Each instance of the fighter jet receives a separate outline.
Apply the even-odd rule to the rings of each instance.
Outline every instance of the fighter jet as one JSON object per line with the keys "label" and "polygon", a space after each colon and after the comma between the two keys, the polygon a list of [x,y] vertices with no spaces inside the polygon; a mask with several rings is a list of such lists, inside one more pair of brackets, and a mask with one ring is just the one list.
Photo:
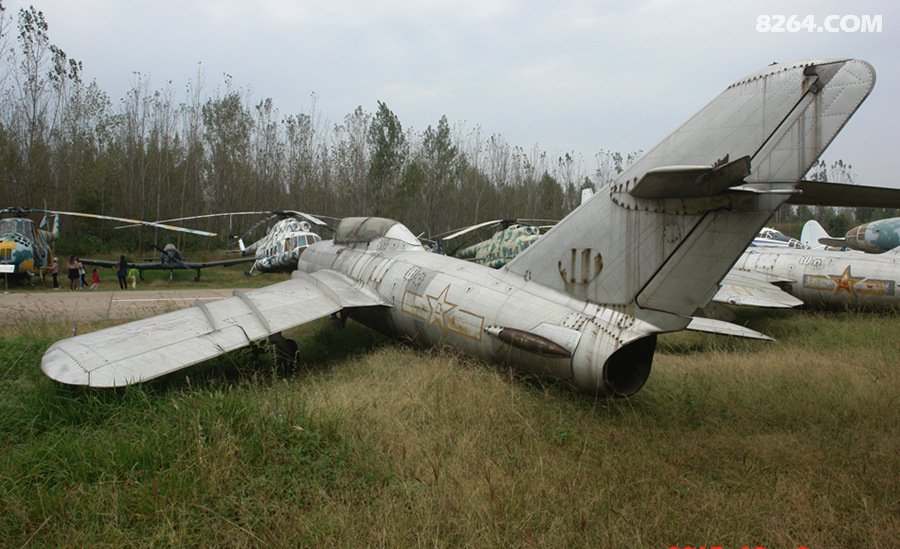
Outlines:
{"label": "fighter jet", "polygon": [[740,79],[609,184],[500,270],[428,252],[412,232],[396,220],[363,217],[342,219],[333,238],[308,246],[290,280],[256,290],[235,292],[233,297],[63,340],[50,347],[41,361],[44,373],[62,383],[100,387],[116,387],[152,379],[264,339],[292,353],[294,345],[280,343],[282,331],[337,313],[381,331],[425,345],[446,344],[478,358],[509,364],[529,373],[560,379],[587,393],[620,396],[635,395],[649,378],[658,334],[692,328],[760,336],[742,327],[692,318],[694,311],[711,301],[720,281],[776,209],[795,193],[795,187],[871,91],[876,74],[867,62],[849,59],[821,59],[771,65]]}
{"label": "fighter jet", "polygon": [[751,248],[744,252],[728,275],[714,298],[717,302],[765,307],[793,307],[803,304],[815,307],[862,310],[883,310],[900,308],[900,295],[897,290],[900,285],[900,250],[878,254],[868,254],[856,251]]}
{"label": "fighter jet", "polygon": [[[801,305],[842,309],[865,310],[887,310],[900,308],[900,247],[881,253],[864,253],[858,250],[848,250],[851,240],[839,241],[830,238],[820,224],[814,220],[805,222],[800,241],[811,249],[775,249],[762,247],[750,248],[738,260],[733,268],[724,279],[713,301],[724,303],[765,307],[793,307]],[[893,190],[885,196],[896,196],[900,191]],[[825,243],[844,246],[838,248],[828,247]],[[889,198],[890,203],[896,203],[898,198]],[[872,246],[859,243],[857,247]]]}

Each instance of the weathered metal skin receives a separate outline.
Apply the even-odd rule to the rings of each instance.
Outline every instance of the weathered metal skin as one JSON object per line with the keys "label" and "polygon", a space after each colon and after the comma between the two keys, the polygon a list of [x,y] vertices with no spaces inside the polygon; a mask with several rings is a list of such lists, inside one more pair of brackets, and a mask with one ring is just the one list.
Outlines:
{"label": "weathered metal skin", "polygon": [[738,260],[734,267],[735,271],[758,272],[780,277],[793,282],[783,284],[785,291],[799,298],[807,305],[839,309],[851,308],[857,310],[883,310],[900,309],[900,253],[888,253],[875,255],[858,252],[840,252],[828,250],[802,250],[790,249],[768,250],[761,248],[746,251]]}
{"label": "weathered metal skin", "polygon": [[[609,358],[624,347],[658,329],[622,311],[601,308],[563,293],[524,281],[519,277],[435,254],[410,246],[403,251],[373,252],[336,245],[328,241],[307,248],[299,263],[299,269],[311,273],[321,269],[336,270],[373,288],[389,306],[376,311],[346,309],[351,316],[369,326],[390,335],[407,338],[422,346],[449,345],[484,360],[513,365],[527,373],[563,380],[583,391],[626,397],[641,388],[649,375],[655,338],[648,339],[643,345],[643,353],[630,353],[628,368]],[[554,345],[554,352],[491,335],[492,328],[503,328],[548,341]],[[672,315],[659,314],[674,330],[683,328],[687,321]],[[385,244],[373,241],[366,248],[374,248]]]}
{"label": "weathered metal skin", "polygon": [[[418,244],[402,238],[345,239],[337,244],[326,242],[309,247],[298,263],[300,271],[334,270],[377,292],[387,306],[380,317],[368,312],[363,320],[374,328],[430,345],[448,344],[479,358],[510,363],[525,371],[568,381],[583,391],[629,396],[641,388],[650,372],[656,334],[685,329],[694,311],[710,302],[724,276],[771,215],[794,191],[794,187],[870,92],[875,73],[867,63],[851,60],[815,60],[770,66],[734,84],[591,199],[574,211],[500,271],[426,253]],[[490,334],[500,328],[530,332],[572,351],[571,358],[545,356],[520,339],[517,345]]]}
{"label": "weathered metal skin", "polygon": [[795,192],[796,184],[870,92],[875,73],[867,63],[854,60],[813,60],[767,67],[734,84],[615,180],[570,214],[500,271],[425,251],[412,232],[396,221],[382,218],[345,218],[336,230],[334,240],[315,243],[304,251],[290,280],[208,305],[208,311],[186,310],[58,342],[45,356],[41,368],[56,380],[87,379],[90,385],[118,386],[162,375],[335,312],[345,313],[376,329],[426,345],[447,345],[480,359],[510,364],[525,372],[560,379],[588,393],[627,396],[639,391],[649,377],[657,334],[686,329],[696,309],[708,304],[718,290],[718,284],[776,208]]}

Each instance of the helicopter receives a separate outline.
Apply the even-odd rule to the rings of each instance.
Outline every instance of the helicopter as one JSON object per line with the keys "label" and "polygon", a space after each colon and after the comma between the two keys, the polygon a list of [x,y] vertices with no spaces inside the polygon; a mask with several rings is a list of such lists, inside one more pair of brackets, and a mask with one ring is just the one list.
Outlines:
{"label": "helicopter", "polygon": [[248,246],[244,246],[243,239],[238,238],[238,244],[242,255],[254,254],[254,262],[248,274],[258,271],[263,273],[278,272],[290,272],[296,269],[300,255],[307,247],[321,241],[322,237],[312,231],[312,224],[322,227],[330,228],[328,224],[315,216],[301,212],[290,210],[272,212],[272,215],[267,220],[276,217],[282,217],[263,237]]}
{"label": "helicopter", "polygon": [[0,219],[0,272],[20,278],[25,277],[29,280],[40,273],[43,268],[49,263],[52,255],[52,244],[59,235],[59,216],[54,214],[42,218],[40,225],[36,228],[33,220],[23,216],[25,212],[10,208],[2,211],[2,213],[16,213],[18,216]]}
{"label": "helicopter", "polygon": [[[215,236],[216,233],[127,218],[79,212],[72,212],[44,209],[11,207],[0,210],[0,215],[12,214],[11,217],[0,218],[0,273],[13,276],[16,280],[25,280],[29,282],[36,276],[40,276],[49,265],[53,256],[52,246],[59,235],[59,217],[66,216],[124,222],[207,236]],[[42,214],[42,218],[37,227],[29,214]]]}
{"label": "helicopter", "polygon": [[[263,215],[267,216],[249,227],[243,234],[251,234],[262,225],[273,219],[280,218],[262,237],[249,245],[245,245],[242,236],[233,236],[232,241],[237,245],[242,256],[254,256],[243,259],[202,264],[190,264],[180,268],[196,268],[199,277],[199,267],[249,262],[254,262],[246,274],[251,275],[255,272],[269,273],[280,272],[291,272],[295,270],[301,253],[309,246],[323,240],[320,235],[312,231],[313,225],[333,231],[330,225],[318,217],[307,213],[294,210],[270,210],[263,211],[229,212],[198,215],[161,220],[155,223],[169,223],[216,217],[229,217],[249,215]],[[161,262],[168,265],[184,263],[174,246],[167,245],[168,252],[160,249],[164,254]],[[129,228],[137,225],[124,225],[116,229]],[[146,268],[171,268],[166,266],[160,267],[145,267]],[[328,216],[320,216],[331,220]],[[134,265],[140,269],[142,265]]]}

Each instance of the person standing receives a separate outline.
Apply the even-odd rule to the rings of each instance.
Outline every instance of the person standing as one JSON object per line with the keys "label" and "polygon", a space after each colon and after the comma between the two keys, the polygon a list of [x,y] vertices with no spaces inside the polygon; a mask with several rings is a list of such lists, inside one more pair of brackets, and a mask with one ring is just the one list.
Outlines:
{"label": "person standing", "polygon": [[92,282],[90,288],[91,290],[95,290],[99,287],[100,281],[99,273],[97,268],[95,267],[94,266],[92,273]]}
{"label": "person standing", "polygon": [[132,289],[136,289],[137,279],[139,276],[139,271],[136,267],[132,267],[128,272],[128,277],[131,281]]}
{"label": "person standing", "polygon": [[51,262],[48,267],[50,274],[52,278],[52,285],[53,289],[59,289],[58,278],[58,274],[59,268],[58,257],[51,257]]}
{"label": "person standing", "polygon": [[128,264],[126,260],[124,255],[121,255],[118,264],[117,263],[116,271],[120,289],[125,291],[127,288],[127,284],[126,280],[128,268]]}
{"label": "person standing", "polygon": [[84,265],[77,256],[75,259],[77,265],[79,276],[79,288],[83,289],[86,285],[85,272]]}
{"label": "person standing", "polygon": [[67,268],[68,273],[67,274],[69,281],[69,286],[71,292],[77,290],[77,284],[79,277],[77,260],[76,260],[75,256],[70,256],[68,261]]}

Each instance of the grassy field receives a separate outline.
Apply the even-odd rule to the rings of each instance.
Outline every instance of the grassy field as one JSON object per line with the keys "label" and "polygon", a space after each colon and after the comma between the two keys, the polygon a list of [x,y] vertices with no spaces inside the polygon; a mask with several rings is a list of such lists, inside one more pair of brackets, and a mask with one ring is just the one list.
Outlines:
{"label": "grassy field", "polygon": [[700,545],[827,548],[895,547],[900,534],[900,316],[789,312],[741,314],[740,320],[779,339],[772,344],[685,333],[662,337],[648,385],[630,400],[599,400],[439,350],[423,351],[396,344],[352,322],[342,331],[322,322],[296,333],[308,364],[290,373],[274,368],[267,354],[248,349],[163,381],[118,392],[70,390],[46,380],[37,368],[44,348],[67,333],[64,325],[3,326],[0,330],[0,538],[5,546],[286,546],[667,547]]}

